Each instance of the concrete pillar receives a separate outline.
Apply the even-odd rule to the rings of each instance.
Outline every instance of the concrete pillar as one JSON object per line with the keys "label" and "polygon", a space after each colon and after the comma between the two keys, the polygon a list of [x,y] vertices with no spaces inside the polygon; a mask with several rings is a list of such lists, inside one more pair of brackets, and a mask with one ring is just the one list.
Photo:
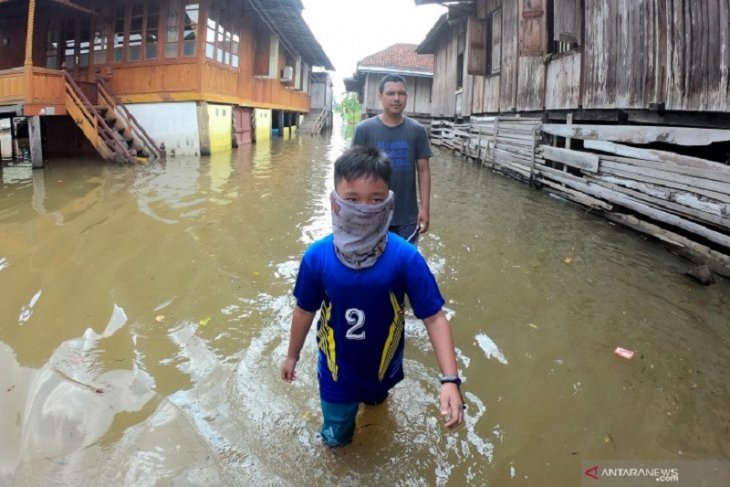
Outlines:
{"label": "concrete pillar", "polygon": [[33,168],[42,168],[43,166],[42,140],[40,116],[32,116],[28,118],[28,125],[31,161]]}
{"label": "concrete pillar", "polygon": [[198,104],[197,107],[198,129],[199,133],[200,155],[211,155],[211,149],[209,125],[208,103],[203,101]]}

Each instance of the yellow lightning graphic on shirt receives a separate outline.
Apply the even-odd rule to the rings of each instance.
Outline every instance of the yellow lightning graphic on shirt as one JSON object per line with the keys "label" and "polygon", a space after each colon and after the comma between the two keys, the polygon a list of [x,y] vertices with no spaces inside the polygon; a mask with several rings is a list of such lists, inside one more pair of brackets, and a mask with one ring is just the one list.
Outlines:
{"label": "yellow lightning graphic on shirt", "polygon": [[397,300],[396,296],[391,291],[390,298],[394,313],[394,317],[389,327],[389,331],[387,339],[384,346],[379,369],[379,380],[382,381],[389,366],[397,350],[403,334],[404,320],[404,313],[403,308]]}
{"label": "yellow lightning graphic on shirt", "polygon": [[334,330],[330,324],[332,305],[323,302],[320,312],[320,326],[317,335],[317,339],[320,350],[324,353],[327,359],[328,368],[332,375],[333,381],[337,382],[338,376],[338,367],[336,361],[336,356]]}

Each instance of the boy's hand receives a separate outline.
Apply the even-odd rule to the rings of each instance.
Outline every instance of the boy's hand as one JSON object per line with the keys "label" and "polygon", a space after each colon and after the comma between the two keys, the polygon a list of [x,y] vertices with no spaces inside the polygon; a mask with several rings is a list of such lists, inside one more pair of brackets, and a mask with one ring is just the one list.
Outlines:
{"label": "boy's hand", "polygon": [[459,388],[456,384],[450,383],[446,383],[441,385],[440,402],[441,416],[443,416],[445,421],[445,426],[450,429],[455,427],[463,422],[464,414],[464,405],[462,396]]}
{"label": "boy's hand", "polygon": [[281,375],[282,379],[289,383],[296,379],[296,374],[295,370],[297,362],[297,359],[293,358],[287,357],[284,362],[281,368]]}

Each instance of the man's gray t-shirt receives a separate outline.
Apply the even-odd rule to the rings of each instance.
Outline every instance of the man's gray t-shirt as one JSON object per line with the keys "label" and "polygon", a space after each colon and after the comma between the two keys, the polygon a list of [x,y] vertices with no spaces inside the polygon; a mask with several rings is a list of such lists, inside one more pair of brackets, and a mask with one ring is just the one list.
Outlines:
{"label": "man's gray t-shirt", "polygon": [[416,160],[426,158],[431,158],[432,154],[426,131],[422,124],[405,116],[402,123],[394,127],[387,126],[376,116],[360,122],[356,127],[352,142],[352,146],[373,146],[386,153],[391,158],[393,171],[390,182],[390,188],[395,194],[395,207],[391,226],[397,226],[416,224],[418,216],[418,206],[416,174]]}

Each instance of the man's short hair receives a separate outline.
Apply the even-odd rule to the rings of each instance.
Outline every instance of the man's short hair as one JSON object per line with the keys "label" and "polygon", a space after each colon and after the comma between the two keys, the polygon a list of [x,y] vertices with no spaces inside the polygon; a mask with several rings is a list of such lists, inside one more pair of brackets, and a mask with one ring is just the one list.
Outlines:
{"label": "man's short hair", "polygon": [[389,82],[401,83],[407,88],[407,84],[405,80],[402,76],[393,73],[389,73],[382,77],[379,83],[378,88],[380,94],[383,94],[385,84]]}
{"label": "man's short hair", "polygon": [[388,155],[373,146],[354,146],[347,150],[335,161],[334,168],[334,178],[335,186],[343,179],[350,181],[363,177],[374,179],[382,179],[385,183],[389,185],[392,169],[392,165]]}

